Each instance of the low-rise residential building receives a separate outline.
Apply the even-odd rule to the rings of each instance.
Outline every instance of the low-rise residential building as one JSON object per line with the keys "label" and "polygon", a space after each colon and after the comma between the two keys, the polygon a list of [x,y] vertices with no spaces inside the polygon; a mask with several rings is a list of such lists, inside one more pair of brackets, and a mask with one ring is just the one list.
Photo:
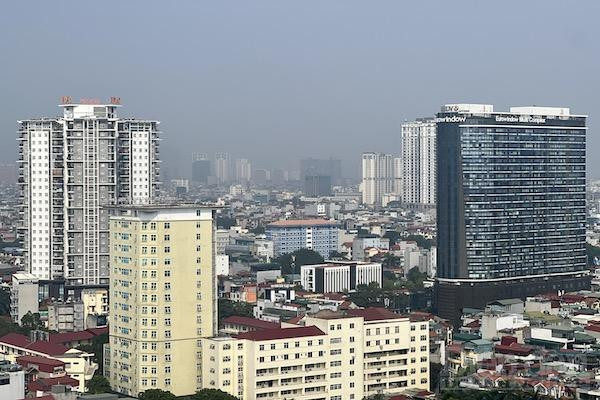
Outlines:
{"label": "low-rise residential building", "polygon": [[12,276],[12,282],[10,298],[11,298],[11,317],[13,322],[20,323],[23,316],[29,312],[33,313],[37,313],[39,308],[38,295],[38,279],[35,275],[27,273],[17,273]]}
{"label": "low-rise residential building", "polygon": [[243,316],[231,316],[226,318],[222,322],[222,328],[220,329],[220,333],[226,335],[236,335],[241,333],[259,330],[272,329],[280,328],[280,323],[276,323]]}
{"label": "low-rise residential building", "polygon": [[93,354],[89,353],[73,348],[69,348],[60,344],[42,340],[38,341],[30,341],[26,336],[14,333],[10,333],[0,338],[0,354],[4,359],[15,363],[19,356],[29,356],[42,357],[62,361],[65,365],[65,370],[68,376],[78,381],[75,391],[86,392],[86,382],[90,380],[98,368],[98,365],[92,361]]}
{"label": "low-rise residential building", "polygon": [[286,324],[280,328],[255,330],[239,334],[234,337],[218,337],[202,339],[202,370],[203,387],[220,389],[244,400],[266,398],[310,399],[321,398],[344,400],[358,399],[375,394],[399,394],[411,389],[429,390],[429,327],[427,321],[412,322],[409,318],[378,308],[347,310],[343,312],[322,311],[302,318],[297,325]]}
{"label": "low-rise residential building", "polygon": [[25,398],[25,373],[20,365],[6,361],[0,361],[0,399],[5,400],[20,400]]}
{"label": "low-rise residential building", "polygon": [[84,329],[93,328],[107,325],[107,319],[109,311],[108,294],[108,289],[104,288],[86,288],[81,291],[81,302],[83,303],[83,307]]}
{"label": "low-rise residential building", "polygon": [[68,301],[66,302],[55,302],[48,304],[48,328],[50,331],[63,332],[83,331],[85,327],[85,322],[84,303],[81,301]]}
{"label": "low-rise residential building", "polygon": [[358,285],[368,285],[375,282],[380,288],[383,283],[383,276],[382,265],[379,263],[371,263],[355,261],[328,261],[324,264],[306,265],[301,266],[301,284],[304,290],[320,293],[345,292],[355,291]]}
{"label": "low-rise residential building", "polygon": [[338,222],[321,219],[308,219],[304,220],[281,220],[267,225],[265,233],[267,239],[273,242],[274,257],[277,257],[283,254],[290,253],[304,248],[312,250],[318,253],[325,258],[329,258],[332,251],[337,251],[338,247]]}

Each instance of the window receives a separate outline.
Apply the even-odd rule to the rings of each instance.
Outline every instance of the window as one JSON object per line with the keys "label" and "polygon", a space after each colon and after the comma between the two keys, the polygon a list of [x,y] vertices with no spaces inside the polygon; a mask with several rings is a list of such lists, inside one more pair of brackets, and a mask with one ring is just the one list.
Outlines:
{"label": "window", "polygon": [[170,224],[169,222],[165,222],[164,225],[164,229],[170,229]]}
{"label": "window", "polygon": [[170,241],[170,236],[169,234],[165,234],[164,237],[164,241]]}
{"label": "window", "polygon": [[165,246],[164,248],[164,252],[166,253],[170,253],[170,248],[169,246]]}
{"label": "window", "polygon": [[157,225],[155,224],[157,223],[154,222],[150,223],[150,228],[151,230],[155,230]]}

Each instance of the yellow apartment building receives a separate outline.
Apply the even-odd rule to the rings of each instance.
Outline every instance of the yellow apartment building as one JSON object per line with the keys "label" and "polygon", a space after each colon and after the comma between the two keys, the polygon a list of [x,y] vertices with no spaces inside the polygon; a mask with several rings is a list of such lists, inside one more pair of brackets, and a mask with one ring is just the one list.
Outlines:
{"label": "yellow apartment building", "polygon": [[148,389],[163,389],[178,396],[192,394],[201,388],[201,337],[212,337],[216,331],[216,280],[214,262],[214,208],[197,205],[130,205],[110,207],[110,305],[109,380],[113,390],[133,397]]}
{"label": "yellow apartment building", "polygon": [[304,318],[301,325],[241,333],[234,337],[216,337],[202,339],[203,358],[202,367],[203,387],[223,390],[243,400],[268,399],[333,400],[357,400],[377,393],[396,394],[411,389],[429,390],[429,331],[427,322],[413,322],[408,318],[377,307],[341,312],[322,311]]}

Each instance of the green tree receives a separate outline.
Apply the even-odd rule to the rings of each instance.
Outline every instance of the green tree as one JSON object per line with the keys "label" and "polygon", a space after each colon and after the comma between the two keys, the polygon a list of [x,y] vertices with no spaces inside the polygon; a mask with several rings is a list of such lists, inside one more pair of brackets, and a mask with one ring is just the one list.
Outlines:
{"label": "green tree", "polygon": [[370,396],[364,397],[364,400],[384,400],[387,398],[382,394],[375,394]]}
{"label": "green tree", "polygon": [[428,239],[421,235],[410,235],[405,238],[402,240],[409,241],[415,241],[418,247],[428,249],[430,249],[434,243],[434,241],[430,239]]}
{"label": "green tree", "polygon": [[592,245],[588,243],[586,243],[586,247],[588,260],[588,265],[590,266],[594,266],[595,264],[594,262],[596,257],[598,260],[600,260],[600,247],[597,247]]}
{"label": "green tree", "polygon": [[43,323],[41,322],[40,313],[32,313],[29,311],[23,316],[21,320],[21,325],[26,331],[28,333],[33,330],[37,330],[43,328]]}
{"label": "green tree", "polygon": [[329,258],[332,259],[337,259],[344,258],[344,255],[337,251],[331,251],[330,254]]}
{"label": "green tree", "polygon": [[408,282],[408,286],[412,288],[423,288],[423,281],[427,278],[427,274],[420,272],[417,267],[413,267],[415,268],[410,269],[407,274],[406,277]]}
{"label": "green tree", "polygon": [[223,229],[230,229],[231,227],[236,225],[237,223],[236,219],[226,215],[220,215],[220,213],[217,217],[217,224],[218,228]]}
{"label": "green tree", "polygon": [[138,395],[138,400],[177,400],[176,396],[169,392],[158,389],[150,389],[142,392]]}
{"label": "green tree", "polygon": [[391,268],[400,267],[402,263],[402,258],[389,253],[388,253],[383,256],[382,266],[385,268]]}
{"label": "green tree", "polygon": [[111,389],[109,382],[106,377],[97,373],[85,384],[89,394],[93,394],[110,393]]}
{"label": "green tree", "polygon": [[103,373],[103,364],[104,346],[109,340],[108,334],[103,334],[97,336],[92,339],[92,343],[78,346],[78,349],[88,353],[93,353],[94,355],[92,359],[99,365],[98,373],[101,374]]}
{"label": "green tree", "polygon": [[284,254],[274,259],[273,262],[277,263],[281,266],[282,274],[290,274],[294,273],[299,274],[301,265],[307,265],[323,263],[324,261],[323,257],[318,253],[312,250],[303,248],[290,253]]}
{"label": "green tree", "polygon": [[217,389],[203,389],[195,394],[189,397],[189,400],[238,400],[238,398],[231,395],[227,393]]}
{"label": "green tree", "polygon": [[373,282],[368,285],[358,285],[355,292],[349,294],[349,299],[359,307],[380,306],[384,305],[383,304],[383,291],[376,282]]}
{"label": "green tree", "polygon": [[5,315],[10,315],[10,304],[11,302],[10,293],[9,289],[0,289],[0,315],[4,316]]}
{"label": "green tree", "polygon": [[224,298],[218,298],[218,314],[219,324],[224,319],[231,316],[238,316],[253,317],[253,305],[249,303],[243,302],[234,302]]}
{"label": "green tree", "polygon": [[401,234],[399,232],[395,231],[387,231],[383,236],[383,238],[385,238],[389,239],[389,243],[390,247],[402,240]]}

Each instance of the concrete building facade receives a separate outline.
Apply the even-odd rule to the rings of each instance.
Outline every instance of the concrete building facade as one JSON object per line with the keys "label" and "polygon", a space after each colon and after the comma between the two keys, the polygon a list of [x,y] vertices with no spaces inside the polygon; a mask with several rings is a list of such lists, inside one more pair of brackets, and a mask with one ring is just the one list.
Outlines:
{"label": "concrete building facade", "polygon": [[410,389],[429,390],[429,358],[428,345],[429,331],[427,322],[412,322],[407,318],[382,309],[363,309],[343,313],[324,311],[305,317],[299,326],[256,330],[239,334],[235,337],[216,337],[203,339],[203,387],[222,390],[243,400],[266,398],[281,399],[301,399],[358,400],[376,394],[398,394]]}
{"label": "concrete building facade", "polygon": [[201,388],[201,357],[200,338],[213,336],[216,331],[216,287],[214,229],[214,208],[195,205],[111,207],[111,278],[110,291],[111,305],[109,382],[114,391],[132,396],[149,389],[163,389],[179,396],[192,394]]}
{"label": "concrete building facade", "polygon": [[304,265],[300,267],[301,283],[303,289],[311,292],[324,293],[350,292],[355,291],[358,285],[368,285],[375,282],[380,288],[383,283],[383,272],[381,263],[375,263],[344,261],[328,261],[324,264],[308,265]]}
{"label": "concrete building facade", "polygon": [[390,193],[394,193],[395,186],[394,167],[394,158],[391,154],[371,153],[362,153],[362,203],[370,205],[382,205],[383,196]]}
{"label": "concrete building facade", "polygon": [[33,313],[37,313],[39,309],[39,305],[38,290],[39,290],[38,279],[35,275],[26,273],[17,273],[12,275],[12,280],[10,297],[11,303],[11,317],[13,322],[21,324],[21,318],[29,312]]}
{"label": "concrete building facade", "polygon": [[266,226],[265,234],[267,239],[273,242],[273,248],[275,257],[302,249],[309,249],[318,253],[325,258],[329,258],[331,251],[337,251],[338,243],[338,222],[321,219],[307,219],[305,220],[283,220],[271,223]]}
{"label": "concrete building facade", "polygon": [[401,192],[403,203],[420,207],[434,207],[436,203],[436,124],[434,120],[425,118],[402,124],[401,131],[402,188]]}
{"label": "concrete building facade", "polygon": [[62,105],[63,116],[59,118],[39,118],[19,121],[18,139],[19,145],[19,182],[22,201],[19,234],[24,240],[24,264],[29,272],[43,279],[65,279],[73,285],[108,284],[109,267],[108,244],[108,214],[101,206],[120,203],[148,203],[154,196],[159,184],[158,145],[158,121],[118,118],[119,99],[112,99],[112,104],[73,104],[67,97]]}

